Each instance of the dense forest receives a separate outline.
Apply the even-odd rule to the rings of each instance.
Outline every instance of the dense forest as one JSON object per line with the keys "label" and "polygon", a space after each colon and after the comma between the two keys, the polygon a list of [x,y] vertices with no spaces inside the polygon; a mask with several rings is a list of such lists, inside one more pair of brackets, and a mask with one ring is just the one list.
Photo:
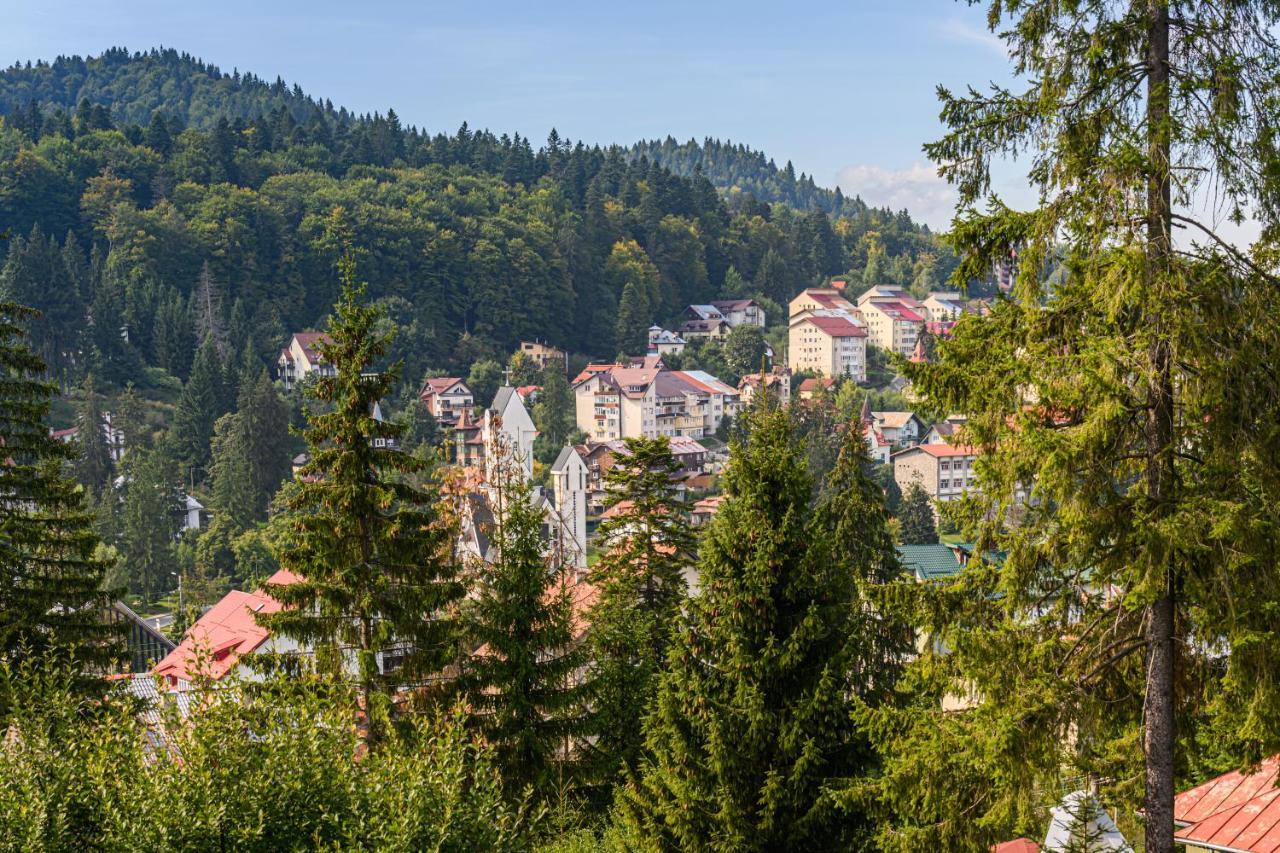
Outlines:
{"label": "dense forest", "polygon": [[332,305],[334,246],[324,238],[337,216],[359,253],[372,298],[383,302],[402,331],[394,355],[409,359],[405,377],[416,382],[425,369],[461,369],[485,353],[503,354],[521,338],[540,337],[579,353],[616,354],[615,321],[627,282],[635,282],[628,313],[667,322],[688,303],[723,296],[759,295],[783,305],[798,289],[840,273],[928,288],[944,280],[955,260],[907,216],[844,201],[839,219],[826,214],[804,179],[771,191],[769,181],[751,180],[764,198],[781,196],[792,204],[766,204],[750,192],[718,193],[719,176],[743,182],[729,166],[681,177],[640,151],[573,144],[554,133],[537,149],[528,138],[468,129],[437,135],[402,126],[394,112],[357,117],[303,95],[300,89],[218,69],[171,50],[132,54],[118,48],[93,59],[67,58],[0,72],[0,228],[13,235],[0,283],[5,294],[44,312],[35,341],[61,379],[76,382],[93,359],[107,359],[94,372],[110,381],[144,364],[185,379],[197,341],[187,328],[233,328],[237,342],[252,340],[266,358],[290,331],[316,326]]}

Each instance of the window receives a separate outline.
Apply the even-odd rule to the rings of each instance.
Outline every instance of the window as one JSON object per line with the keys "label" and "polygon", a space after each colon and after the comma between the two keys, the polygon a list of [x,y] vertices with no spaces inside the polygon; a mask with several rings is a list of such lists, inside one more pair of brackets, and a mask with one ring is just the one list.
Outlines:
{"label": "window", "polygon": [[949,488],[950,482],[948,479],[941,479],[939,482],[939,489],[945,489]]}
{"label": "window", "polygon": [[[950,471],[950,462],[946,460],[942,460],[940,464],[941,470],[946,471]],[[959,467],[959,464],[956,466]]]}

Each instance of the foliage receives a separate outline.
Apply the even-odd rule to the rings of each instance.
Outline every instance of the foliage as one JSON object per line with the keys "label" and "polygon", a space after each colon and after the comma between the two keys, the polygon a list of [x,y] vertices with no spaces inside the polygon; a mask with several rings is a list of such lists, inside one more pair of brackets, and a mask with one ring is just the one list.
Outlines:
{"label": "foliage", "polygon": [[528,789],[539,804],[549,802],[567,774],[562,759],[572,742],[582,731],[580,688],[574,682],[583,658],[575,643],[571,566],[559,552],[545,553],[541,530],[544,518],[542,509],[533,503],[531,487],[509,447],[494,446],[487,491],[493,522],[487,534],[493,552],[490,559],[478,559],[472,568],[472,593],[465,610],[466,632],[473,652],[465,662],[462,683],[475,725],[492,746],[508,793],[517,799]]}
{"label": "foliage", "polygon": [[897,515],[900,525],[901,543],[909,545],[918,545],[937,544],[939,540],[935,519],[933,503],[928,494],[919,483],[912,483],[903,495]]}
{"label": "foliage", "polygon": [[587,640],[591,661],[588,679],[594,739],[586,749],[596,781],[607,785],[636,770],[643,752],[643,734],[640,723],[652,700],[677,618],[686,603],[686,572],[695,557],[696,537],[687,517],[691,506],[678,495],[671,480],[681,469],[665,437],[625,439],[626,454],[619,453],[604,476],[606,503],[613,513],[601,523],[596,533],[603,552],[592,567],[589,579],[599,596],[589,612]]}
{"label": "foliage", "polygon": [[88,709],[68,690],[67,677],[60,665],[20,666],[0,661],[0,690],[13,691],[22,701],[23,713],[12,718],[11,741],[0,753],[0,836],[12,850],[112,849],[129,851],[215,849],[267,851],[309,848],[456,851],[524,849],[531,837],[529,815],[505,803],[490,751],[467,734],[458,712],[419,718],[373,753],[362,755],[352,718],[356,712],[354,697],[340,685],[311,677],[292,682],[275,677],[261,684],[233,683],[202,687],[193,698],[191,716],[184,719],[173,705],[150,710],[159,725],[150,729],[127,694],[115,693]]}
{"label": "foliage", "polygon": [[[887,801],[896,807],[880,838],[895,849],[978,847],[1034,820],[1037,801],[1066,774],[1114,780],[1102,793],[1109,804],[1144,810],[1147,851],[1172,850],[1174,791],[1198,726],[1217,715],[1237,761],[1255,760],[1280,748],[1277,684],[1276,622],[1274,430],[1248,427],[1278,420],[1280,390],[1269,368],[1279,343],[1272,324],[1240,324],[1269,304],[1274,289],[1275,213],[1280,202],[1273,137],[1280,120],[1274,95],[1278,71],[1275,3],[1241,2],[1226,7],[1195,1],[1172,4],[990,4],[990,25],[1007,43],[1022,88],[940,93],[948,135],[927,150],[959,188],[960,205],[951,238],[964,257],[954,281],[1018,252],[1014,298],[999,301],[989,318],[962,319],[932,365],[910,365],[907,373],[935,410],[968,414],[965,436],[979,447],[979,485],[957,509],[967,535],[977,535],[979,553],[1002,553],[999,565],[975,561],[942,588],[920,589],[915,612],[947,656],[928,650],[914,666],[934,695],[904,719],[881,719],[892,761],[886,772]],[[1196,215],[1198,194],[1212,186],[1231,215],[1249,208],[1262,224],[1262,237],[1246,254],[1221,241]],[[1014,211],[989,195],[991,162],[1025,151],[1041,202],[1031,211]],[[978,706],[949,717],[936,702],[948,691],[982,698]],[[1048,258],[1060,259],[1062,276],[1051,292],[1040,285]],[[1189,229],[1174,245],[1174,225]]]}
{"label": "foliage", "polygon": [[[889,552],[883,506],[866,502],[874,489],[864,482],[856,455],[849,455],[819,513],[811,511],[815,489],[791,420],[785,412],[762,407],[751,412],[747,441],[734,443],[725,479],[727,498],[702,539],[699,564],[701,592],[690,603],[659,685],[656,705],[645,724],[647,750],[653,755],[621,796],[621,818],[630,836],[646,849],[762,850],[789,847],[848,850],[870,847],[871,829],[861,809],[841,807],[832,793],[833,783],[872,773],[877,759],[850,719],[855,694],[884,688],[861,664],[874,656],[862,633],[857,572],[873,584],[879,566],[891,569],[897,562]],[[834,542],[835,535],[865,537],[857,547]]]}
{"label": "foliage", "polygon": [[355,260],[347,254],[340,263],[342,293],[319,350],[337,374],[319,377],[308,393],[325,411],[309,408],[306,437],[309,460],[300,470],[301,485],[286,495],[287,540],[279,555],[282,566],[298,577],[295,582],[267,587],[287,607],[264,620],[273,629],[310,647],[337,653],[335,665],[346,671],[349,655],[351,675],[369,719],[369,736],[374,743],[386,733],[394,691],[421,684],[457,658],[458,636],[452,610],[464,593],[449,548],[452,533],[434,507],[434,496],[404,479],[426,466],[421,460],[386,445],[387,439],[397,439],[404,429],[398,424],[372,418],[373,407],[395,383],[397,366],[379,374],[366,372],[387,352],[388,336],[375,333],[379,309],[361,303],[366,288],[355,280]]}

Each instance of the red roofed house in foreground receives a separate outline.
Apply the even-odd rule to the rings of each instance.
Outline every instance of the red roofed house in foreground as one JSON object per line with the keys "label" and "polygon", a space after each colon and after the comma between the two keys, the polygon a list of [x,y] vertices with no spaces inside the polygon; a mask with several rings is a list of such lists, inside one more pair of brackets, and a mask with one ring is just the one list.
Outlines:
{"label": "red roofed house in foreground", "polygon": [[[181,643],[154,667],[153,673],[162,678],[167,689],[176,693],[190,689],[194,680],[201,676],[217,681],[238,669],[243,658],[265,648],[279,653],[297,650],[297,643],[282,637],[275,637],[257,621],[256,614],[268,614],[280,611],[282,604],[262,591],[246,592],[237,590],[228,593],[192,625]],[[269,584],[286,585],[297,580],[295,575],[283,569],[278,571],[268,580]]]}
{"label": "red roofed house in foreground", "polygon": [[1280,849],[1280,788],[1276,788],[1280,769],[1280,755],[1262,761],[1255,773],[1249,774],[1234,771],[1215,778],[1176,796],[1174,801],[1175,841],[1185,845],[1188,852],[1219,851],[1226,853],[1277,853]]}

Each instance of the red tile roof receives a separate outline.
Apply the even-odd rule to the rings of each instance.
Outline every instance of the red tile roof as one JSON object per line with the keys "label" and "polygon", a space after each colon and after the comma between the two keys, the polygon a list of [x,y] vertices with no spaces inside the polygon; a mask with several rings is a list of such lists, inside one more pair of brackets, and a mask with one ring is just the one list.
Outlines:
{"label": "red tile roof", "polygon": [[[154,667],[154,674],[178,681],[191,681],[198,675],[204,675],[214,680],[220,679],[233,669],[240,658],[260,647],[270,637],[270,632],[256,621],[256,613],[270,614],[280,610],[283,605],[260,589],[253,592],[231,591],[193,624],[180,644]],[[299,577],[281,568],[268,580],[267,584],[286,585],[297,582]]]}
{"label": "red tile roof", "polygon": [[954,445],[942,443],[943,444],[922,444],[900,451],[897,455],[919,451],[924,452],[936,458],[942,458],[958,456],[978,456],[978,449],[969,445]]}
{"label": "red tile roof", "polygon": [[870,303],[891,316],[895,314],[901,319],[916,322],[924,323],[924,317],[900,301],[877,299],[873,299]]}
{"label": "red tile roof", "polygon": [[1263,760],[1255,773],[1249,774],[1234,771],[1215,778],[1176,796],[1174,803],[1174,821],[1184,827],[1176,832],[1176,840],[1213,849],[1246,853],[1277,853],[1280,849],[1280,789],[1276,785],[1280,771],[1280,755]]}
{"label": "red tile roof", "polygon": [[803,393],[815,391],[820,388],[829,389],[835,385],[835,379],[828,377],[811,377],[803,380],[799,386],[799,391]]}
{"label": "red tile roof", "polygon": [[992,853],[1039,853],[1040,845],[1030,839],[1022,838],[1014,840],[995,845],[991,849]]}
{"label": "red tile roof", "polygon": [[811,316],[802,321],[813,324],[816,328],[833,337],[867,337],[867,331],[850,319],[842,317]]}

